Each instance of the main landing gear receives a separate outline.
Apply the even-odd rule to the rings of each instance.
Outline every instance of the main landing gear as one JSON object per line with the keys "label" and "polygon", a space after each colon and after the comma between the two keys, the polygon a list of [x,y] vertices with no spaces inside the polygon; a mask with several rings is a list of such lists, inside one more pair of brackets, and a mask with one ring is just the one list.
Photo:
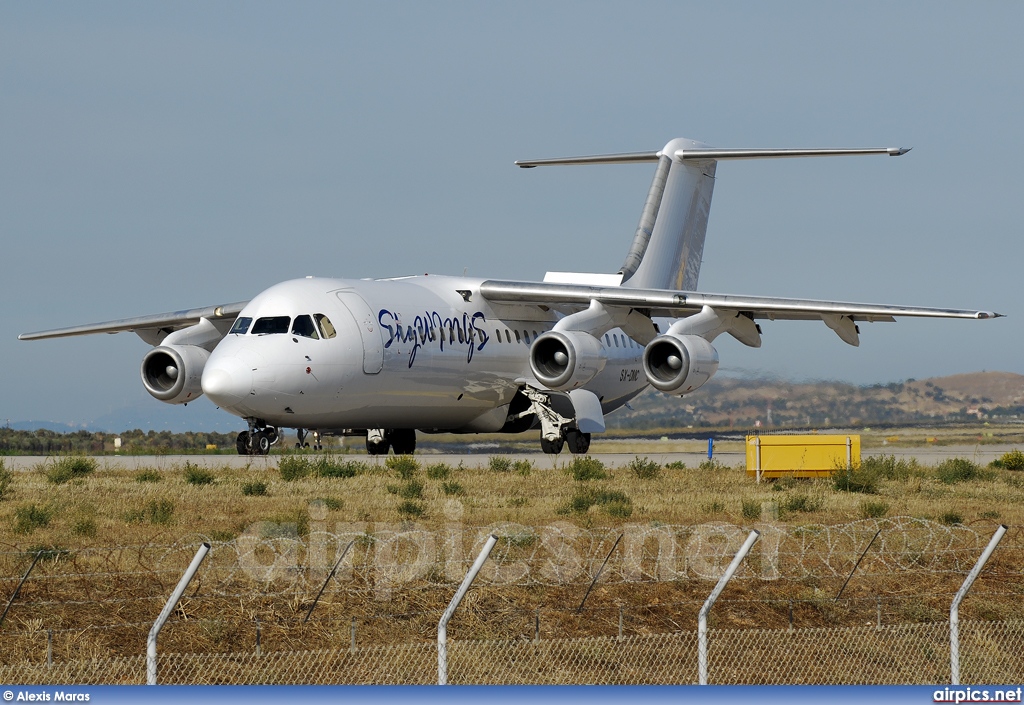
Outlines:
{"label": "main landing gear", "polygon": [[310,435],[312,435],[313,441],[312,447],[314,451],[319,451],[323,449],[321,433],[317,430],[310,432],[301,428],[297,430],[297,442],[294,447],[297,449],[309,448],[310,444],[305,442],[305,439]]}
{"label": "main landing gear", "polygon": [[580,432],[575,426],[575,420],[564,417],[553,408],[550,397],[542,391],[525,386],[521,391],[531,402],[530,407],[519,415],[534,414],[541,424],[541,448],[545,454],[559,454],[565,445],[569,450],[572,454],[582,454],[588,452],[591,441],[591,434]]}
{"label": "main landing gear", "polygon": [[236,449],[239,455],[268,455],[271,446],[279,442],[279,434],[275,427],[258,424],[254,421],[250,421],[250,430],[239,433],[236,439]]}
{"label": "main landing gear", "polygon": [[367,429],[366,446],[368,455],[387,455],[389,449],[393,449],[396,455],[411,455],[415,452],[416,438],[415,429]]}

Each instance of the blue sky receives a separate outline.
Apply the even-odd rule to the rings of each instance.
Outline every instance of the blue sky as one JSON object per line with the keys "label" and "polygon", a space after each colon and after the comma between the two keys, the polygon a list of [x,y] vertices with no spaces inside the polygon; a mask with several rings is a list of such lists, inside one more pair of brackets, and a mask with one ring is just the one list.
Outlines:
{"label": "blue sky", "polygon": [[862,326],[861,348],[849,348],[821,323],[766,323],[760,351],[721,338],[721,372],[871,383],[984,370],[1024,371],[1024,310],[1020,303],[1024,71],[1024,5],[1017,3],[479,3],[8,3],[0,4],[0,235],[3,243],[0,324],[0,418],[88,421],[128,405],[161,406],[143,391],[137,370],[147,346],[132,334],[18,343],[20,332],[247,299],[279,280],[307,275],[369,277],[428,272],[539,280],[546,270],[616,271],[625,256],[652,173],[651,165],[521,170],[511,164],[519,158],[658,149],[673,136],[729,147],[912,146],[907,157],[741,162],[720,164],[699,289],[704,291],[991,309],[1010,315],[997,321],[910,321]]}

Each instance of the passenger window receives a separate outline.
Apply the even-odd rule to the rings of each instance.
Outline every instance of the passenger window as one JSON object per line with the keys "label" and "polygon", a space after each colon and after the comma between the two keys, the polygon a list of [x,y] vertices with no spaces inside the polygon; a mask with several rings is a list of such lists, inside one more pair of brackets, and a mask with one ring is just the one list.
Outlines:
{"label": "passenger window", "polygon": [[229,333],[243,335],[248,331],[248,329],[252,322],[252,317],[238,317],[229,332]]}
{"label": "passenger window", "polygon": [[524,330],[523,331],[523,338],[525,343],[529,344],[530,340],[528,331]]}
{"label": "passenger window", "polygon": [[323,314],[315,314],[314,318],[319,326],[323,339],[331,339],[337,336],[336,330],[327,316]]}
{"label": "passenger window", "polygon": [[505,333],[506,342],[510,344],[512,343],[510,331],[506,328]]}
{"label": "passenger window", "polygon": [[287,334],[289,330],[289,325],[291,321],[290,317],[286,316],[279,316],[277,317],[266,317],[257,319],[251,330],[251,334],[255,335],[276,334]]}
{"label": "passenger window", "polygon": [[613,337],[615,346],[616,348],[620,347],[620,343],[618,335],[614,335]]}
{"label": "passenger window", "polygon": [[516,342],[518,343],[522,342],[521,339],[520,334],[518,330],[516,330],[515,333]]}
{"label": "passenger window", "polygon": [[312,318],[308,315],[300,315],[295,318],[292,328],[292,334],[313,339],[320,339],[313,322]]}
{"label": "passenger window", "polygon": [[605,334],[604,338],[605,346],[610,348],[612,346],[611,345],[608,334]]}
{"label": "passenger window", "polygon": [[533,335],[533,339],[536,340],[538,336],[538,334],[536,330],[531,331]]}

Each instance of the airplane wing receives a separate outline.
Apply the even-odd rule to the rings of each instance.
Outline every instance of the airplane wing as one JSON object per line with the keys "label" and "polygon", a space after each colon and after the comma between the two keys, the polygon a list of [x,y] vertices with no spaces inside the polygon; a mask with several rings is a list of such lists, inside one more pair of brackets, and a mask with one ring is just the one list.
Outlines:
{"label": "airplane wing", "polygon": [[858,303],[757,296],[749,296],[654,289],[639,289],[615,286],[596,286],[542,282],[488,281],[481,283],[480,294],[491,302],[584,307],[595,301],[607,306],[641,309],[653,316],[686,317],[709,307],[719,312],[730,312],[754,319],[781,320],[822,320],[846,342],[856,346],[856,321],[894,322],[896,316],[946,318],[987,319],[1003,315],[989,311]]}
{"label": "airplane wing", "polygon": [[33,340],[103,333],[134,332],[150,345],[158,345],[160,340],[172,331],[194,325],[204,318],[210,321],[219,329],[223,327],[225,333],[228,327],[248,302],[236,302],[227,304],[117,320],[21,334],[18,340]]}

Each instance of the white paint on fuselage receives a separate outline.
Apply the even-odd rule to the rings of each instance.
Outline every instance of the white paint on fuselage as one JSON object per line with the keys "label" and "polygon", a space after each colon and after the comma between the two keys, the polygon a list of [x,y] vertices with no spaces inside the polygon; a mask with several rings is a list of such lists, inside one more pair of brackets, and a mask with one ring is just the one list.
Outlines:
{"label": "white paint on fuselage", "polygon": [[[534,379],[529,364],[530,343],[559,319],[561,315],[535,306],[492,305],[474,292],[466,302],[458,291],[477,292],[483,280],[460,277],[422,276],[391,280],[357,280],[310,278],[283,282],[260,293],[239,314],[250,318],[326,314],[338,333],[333,339],[313,339],[291,334],[228,334],[213,351],[203,373],[204,390],[217,405],[238,416],[258,418],[273,426],[328,429],[349,428],[414,428],[426,430],[497,430],[503,422],[502,412],[524,381],[542,388]],[[642,347],[616,328],[601,337],[609,362],[586,387],[601,397],[605,413],[617,408],[647,386],[641,365]],[[381,337],[377,352],[363,353],[374,347],[374,335]],[[361,312],[353,292],[370,308]],[[372,357],[383,354],[375,368]],[[344,290],[347,306],[337,294]]]}

